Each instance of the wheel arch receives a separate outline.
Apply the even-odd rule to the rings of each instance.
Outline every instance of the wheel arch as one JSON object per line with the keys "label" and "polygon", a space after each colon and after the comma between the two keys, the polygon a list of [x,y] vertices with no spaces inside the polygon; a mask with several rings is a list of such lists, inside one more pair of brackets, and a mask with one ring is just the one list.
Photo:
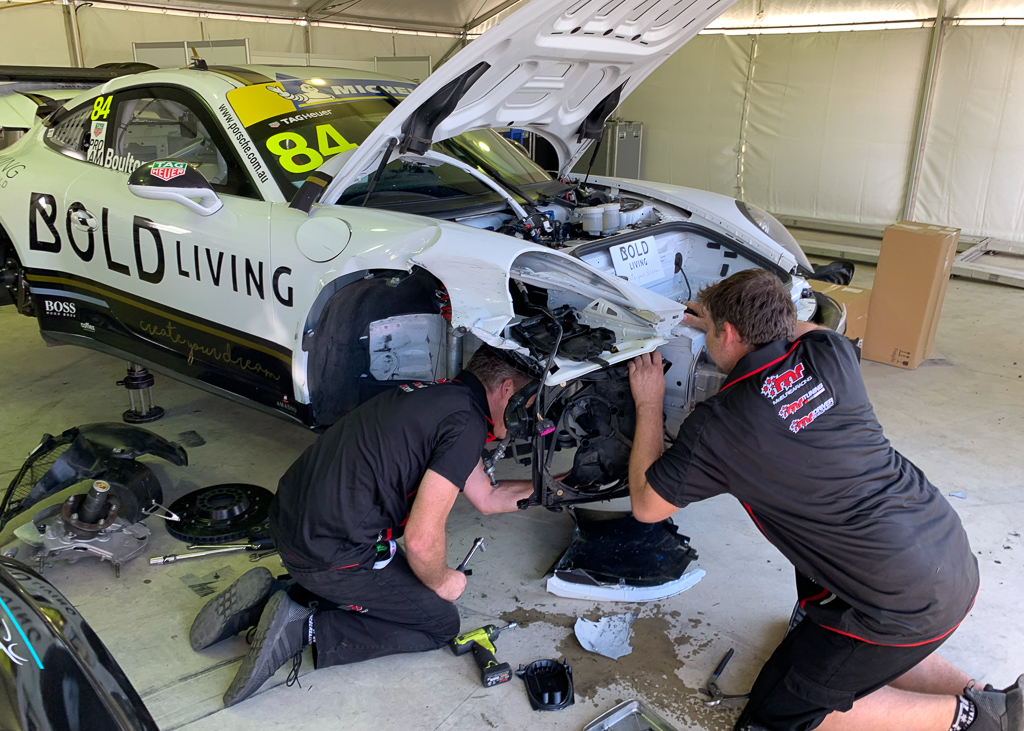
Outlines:
{"label": "wheel arch", "polygon": [[[380,380],[371,375],[369,330],[372,323],[396,316],[426,314],[444,318],[447,294],[443,283],[427,270],[415,266],[409,271],[401,269],[371,269],[348,273],[334,280],[320,292],[306,316],[300,341],[305,363],[305,377],[313,422],[317,426],[327,426],[375,394],[405,382],[400,378]],[[442,349],[442,363],[447,342],[438,344]],[[445,334],[450,327],[450,322],[443,322]]]}

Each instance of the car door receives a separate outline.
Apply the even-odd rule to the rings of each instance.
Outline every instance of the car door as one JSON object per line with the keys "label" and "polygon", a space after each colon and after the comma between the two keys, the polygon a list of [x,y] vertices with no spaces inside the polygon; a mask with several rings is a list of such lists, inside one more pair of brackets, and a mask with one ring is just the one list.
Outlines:
{"label": "car door", "polygon": [[[272,301],[286,297],[270,264],[270,204],[262,198],[203,102],[187,89],[168,86],[143,86],[122,90],[96,100],[91,122],[92,138],[87,155],[89,170],[70,184],[65,197],[69,235],[78,240],[74,249],[90,251],[89,274],[95,293],[108,302],[116,325],[107,336],[113,346],[207,384],[270,406],[292,393],[290,332],[275,323]],[[146,163],[163,160],[185,162],[200,170],[224,205],[212,215],[202,215],[174,201],[142,199],[131,192],[127,183],[130,174]],[[168,176],[167,166],[150,170],[153,176]]]}

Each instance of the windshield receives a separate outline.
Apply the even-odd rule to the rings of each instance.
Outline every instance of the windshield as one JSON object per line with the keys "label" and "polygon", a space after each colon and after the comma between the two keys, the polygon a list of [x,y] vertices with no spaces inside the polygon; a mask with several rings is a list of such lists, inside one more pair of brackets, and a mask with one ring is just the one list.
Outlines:
{"label": "windshield", "polygon": [[[358,146],[415,86],[409,83],[362,79],[287,79],[269,84],[254,85],[232,90],[227,97],[286,198],[290,199],[312,171],[318,168],[327,158]],[[467,172],[449,164],[426,165],[395,161],[388,165],[376,185],[369,205],[385,205],[464,197],[489,198],[495,195],[491,189]],[[485,173],[517,186],[551,183],[551,177],[509,141],[493,130],[475,130],[434,145],[432,149],[455,158]],[[338,202],[345,203],[365,194],[368,181],[365,177],[346,190]]]}

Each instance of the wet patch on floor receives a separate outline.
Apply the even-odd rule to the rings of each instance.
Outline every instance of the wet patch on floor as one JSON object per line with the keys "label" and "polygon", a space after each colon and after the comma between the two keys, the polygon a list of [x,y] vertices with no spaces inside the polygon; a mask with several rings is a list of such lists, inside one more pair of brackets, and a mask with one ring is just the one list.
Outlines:
{"label": "wet patch on floor", "polygon": [[[518,608],[501,614],[502,620],[526,626],[535,621],[566,629],[566,635],[556,646],[552,659],[565,659],[573,669],[574,684],[577,701],[592,701],[603,691],[611,691],[620,696],[617,701],[639,698],[659,712],[686,722],[685,728],[703,729],[707,731],[729,731],[735,722],[739,709],[706,708],[697,690],[683,682],[676,671],[689,660],[697,658],[718,641],[715,636],[699,638],[680,632],[679,627],[688,624],[694,629],[704,624],[700,619],[684,617],[677,611],[662,611],[661,606],[616,606],[615,611],[637,611],[643,615],[635,621],[630,642],[634,652],[615,660],[584,650],[572,631],[578,616],[533,609]],[[594,622],[611,612],[591,611],[580,615]],[[715,663],[708,659],[708,663],[711,668]]]}

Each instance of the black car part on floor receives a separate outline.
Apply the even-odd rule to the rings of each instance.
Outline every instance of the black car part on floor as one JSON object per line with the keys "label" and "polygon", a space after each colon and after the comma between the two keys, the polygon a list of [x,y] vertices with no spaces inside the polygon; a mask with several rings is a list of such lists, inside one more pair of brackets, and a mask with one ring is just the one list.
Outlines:
{"label": "black car part on floor", "polygon": [[574,704],[574,693],[572,669],[566,661],[560,662],[550,659],[536,660],[526,667],[521,665],[516,675],[524,680],[532,709],[540,711],[552,711],[561,710]]}
{"label": "black car part on floor", "polygon": [[698,558],[697,552],[691,547],[687,536],[679,534],[676,526],[668,520],[659,523],[647,524],[637,521],[632,515],[580,509],[573,510],[576,523],[572,543],[553,568],[555,576],[567,582],[595,586],[605,584],[615,584],[639,587],[658,586],[681,578],[691,562]]}
{"label": "black car part on floor", "polygon": [[106,729],[122,731],[158,731],[156,723],[122,670],[91,628],[65,597],[43,578],[19,562],[0,557],[0,696],[10,701],[0,704],[0,728],[12,731],[28,731],[32,729]]}
{"label": "black car part on floor", "polygon": [[169,507],[170,511],[180,517],[180,521],[167,521],[166,525],[169,533],[175,538],[188,543],[211,544],[228,543],[243,540],[257,541],[269,537],[268,515],[270,503],[274,496],[270,491],[258,486],[240,483],[225,483],[211,486],[190,492],[177,500]]}
{"label": "black car part on floor", "polygon": [[116,423],[96,423],[68,429],[57,437],[45,433],[40,443],[30,454],[10,484],[0,503],[0,529],[13,518],[43,500],[77,483],[101,478],[110,483],[121,504],[121,515],[130,523],[138,522],[152,508],[162,503],[162,488],[150,469],[134,459],[144,455],[153,455],[180,467],[188,464],[187,454],[182,447],[142,428]]}

